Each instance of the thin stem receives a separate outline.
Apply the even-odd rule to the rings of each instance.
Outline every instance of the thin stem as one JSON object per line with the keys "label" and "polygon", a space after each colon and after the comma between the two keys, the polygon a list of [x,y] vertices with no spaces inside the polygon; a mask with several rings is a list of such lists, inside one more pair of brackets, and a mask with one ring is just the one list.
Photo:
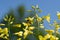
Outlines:
{"label": "thin stem", "polygon": [[9,21],[8,23],[8,27],[9,33],[9,40],[11,40],[11,36],[10,27]]}
{"label": "thin stem", "polygon": [[56,34],[57,36],[56,31],[57,31],[55,26],[55,40],[56,40]]}
{"label": "thin stem", "polygon": [[[37,24],[37,32],[38,34],[36,36],[40,35],[39,34],[39,22],[37,20],[36,13],[37,15],[36,10],[35,8],[34,10],[34,15],[35,13],[34,19],[35,17],[35,21]],[[39,40],[38,36],[37,39]]]}

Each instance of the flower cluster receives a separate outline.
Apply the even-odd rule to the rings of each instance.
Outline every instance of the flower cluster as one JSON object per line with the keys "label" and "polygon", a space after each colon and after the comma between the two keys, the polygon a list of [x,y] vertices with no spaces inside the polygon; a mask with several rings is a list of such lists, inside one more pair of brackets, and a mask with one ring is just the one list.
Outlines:
{"label": "flower cluster", "polygon": [[[55,22],[49,26],[54,26],[54,29],[49,29],[51,30],[45,29],[43,22],[44,24],[44,20],[46,20],[49,24],[50,22],[50,14],[49,14],[45,16],[39,17],[37,14],[36,10],[39,12],[41,12],[38,6],[39,5],[35,6],[37,7],[33,6],[32,7],[34,11],[34,15],[35,14],[33,17],[29,17],[25,18],[25,22],[20,23],[22,24],[18,23],[15,23],[14,25],[14,17],[10,16],[6,16],[4,19],[4,21],[8,22],[7,23],[7,27],[5,27],[6,24],[1,23],[0,26],[1,26],[0,29],[0,38],[7,39],[7,40],[11,40],[11,37],[13,37],[9,34],[11,34],[11,30],[10,32],[11,28],[14,27],[16,27],[16,29],[19,28],[21,29],[21,27],[25,26],[24,27],[23,29],[16,32],[14,32],[12,33],[13,35],[19,37],[15,40],[23,40],[21,39],[25,40],[29,35],[32,35],[36,37],[40,40],[59,40],[59,37],[55,36],[60,33],[58,31],[60,27],[60,25],[57,21],[53,21]],[[44,36],[40,34],[40,29],[44,29],[46,33]],[[57,16],[60,21],[60,12],[57,12]],[[36,30],[38,34],[36,35],[35,29]],[[31,9],[30,13],[32,11]],[[1,27],[4,26],[4,28]],[[11,26],[12,24],[12,27]],[[23,25],[24,26],[22,26],[22,25]]]}
{"label": "flower cluster", "polygon": [[0,28],[0,38],[8,39],[9,35],[8,30],[8,28]]}

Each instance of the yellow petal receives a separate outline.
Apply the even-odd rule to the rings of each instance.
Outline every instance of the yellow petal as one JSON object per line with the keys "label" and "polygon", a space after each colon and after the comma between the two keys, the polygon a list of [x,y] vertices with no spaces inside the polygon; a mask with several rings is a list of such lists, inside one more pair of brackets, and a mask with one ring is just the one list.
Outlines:
{"label": "yellow petal", "polygon": [[60,21],[60,12],[57,12],[57,16]]}
{"label": "yellow petal", "polygon": [[40,28],[44,28],[43,24],[39,24],[41,25],[39,26]]}
{"label": "yellow petal", "polygon": [[46,17],[45,15],[45,19],[50,23],[50,17],[49,13]]}
{"label": "yellow petal", "polygon": [[46,40],[43,36],[39,35],[38,38],[39,36],[39,40]]}
{"label": "yellow petal", "polygon": [[51,34],[54,33],[54,30],[47,30],[45,31],[49,33],[47,34]]}
{"label": "yellow petal", "polygon": [[5,26],[5,24],[0,24],[0,26]]}
{"label": "yellow petal", "polygon": [[44,37],[45,39],[49,39],[51,36],[48,34],[47,33]]}
{"label": "yellow petal", "polygon": [[38,22],[41,22],[42,20],[41,16],[40,18],[39,16],[37,19]]}
{"label": "yellow petal", "polygon": [[0,34],[2,32],[2,28],[0,26]]}
{"label": "yellow petal", "polygon": [[27,27],[31,24],[23,22],[22,24]]}
{"label": "yellow petal", "polygon": [[29,30],[34,30],[35,27],[29,27]]}
{"label": "yellow petal", "polygon": [[13,34],[16,34],[14,35],[22,36],[23,32],[21,31]]}
{"label": "yellow petal", "polygon": [[27,31],[26,29],[24,33],[23,36],[24,34],[24,40],[26,38],[29,33],[28,29]]}
{"label": "yellow petal", "polygon": [[8,34],[8,28],[4,28],[3,31],[4,34]]}
{"label": "yellow petal", "polygon": [[52,35],[50,38],[50,40],[57,40],[60,39]]}
{"label": "yellow petal", "polygon": [[21,38],[16,39],[19,40],[21,40]]}
{"label": "yellow petal", "polygon": [[16,25],[12,25],[15,27],[21,27],[21,24],[14,24]]}

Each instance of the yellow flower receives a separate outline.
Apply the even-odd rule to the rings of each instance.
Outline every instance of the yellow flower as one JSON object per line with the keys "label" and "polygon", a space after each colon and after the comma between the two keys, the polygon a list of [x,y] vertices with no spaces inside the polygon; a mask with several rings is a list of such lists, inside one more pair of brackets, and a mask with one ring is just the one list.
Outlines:
{"label": "yellow flower", "polygon": [[21,24],[14,24],[16,25],[12,25],[15,27],[21,27]]}
{"label": "yellow flower", "polygon": [[6,34],[2,34],[1,33],[0,38],[4,38],[2,37]]}
{"label": "yellow flower", "polygon": [[51,36],[52,35],[46,34],[44,37],[45,39],[49,39]]}
{"label": "yellow flower", "polygon": [[24,31],[23,36],[24,34],[24,40],[28,35],[29,34],[33,34],[33,32],[25,29],[23,29]]}
{"label": "yellow flower", "polygon": [[4,18],[4,21],[7,21],[7,18]]}
{"label": "yellow flower", "polygon": [[8,34],[8,28],[4,28],[3,31],[4,34]]}
{"label": "yellow flower", "polygon": [[46,17],[45,15],[45,19],[50,23],[50,17],[49,13]]}
{"label": "yellow flower", "polygon": [[5,24],[0,24],[0,26],[5,26]]}
{"label": "yellow flower", "polygon": [[38,38],[39,36],[39,40],[46,40],[43,36],[39,35]]}
{"label": "yellow flower", "polygon": [[30,18],[32,17],[29,17],[24,20],[26,20],[33,21],[34,17]]}
{"label": "yellow flower", "polygon": [[47,34],[44,36],[39,35],[39,40],[46,40],[50,38],[50,36],[51,35]]}
{"label": "yellow flower", "polygon": [[27,27],[31,25],[28,23],[23,22],[23,25]]}
{"label": "yellow flower", "polygon": [[29,34],[33,34],[33,32],[31,31],[29,31]]}
{"label": "yellow flower", "polygon": [[43,24],[39,24],[41,25],[39,26],[40,28],[44,28]]}
{"label": "yellow flower", "polygon": [[10,24],[13,24],[13,21],[11,21]]}
{"label": "yellow flower", "polygon": [[58,40],[60,38],[54,37],[56,36],[52,36],[51,35],[50,40]]}
{"label": "yellow flower", "polygon": [[60,21],[60,12],[57,12],[57,16]]}
{"label": "yellow flower", "polygon": [[56,30],[58,30],[60,27],[60,25],[55,25]]}
{"label": "yellow flower", "polygon": [[55,20],[53,24],[55,26],[56,30],[57,32],[58,30],[60,27],[60,26]]}
{"label": "yellow flower", "polygon": [[5,35],[7,36],[5,37],[9,37],[8,31],[9,33],[8,28],[4,28],[2,33]]}
{"label": "yellow flower", "polygon": [[28,23],[33,24],[33,21],[34,17],[30,18],[32,17],[29,17],[25,19]]}
{"label": "yellow flower", "polygon": [[23,30],[25,31],[23,35],[24,35],[24,40],[26,38],[29,33],[29,31],[27,30]]}
{"label": "yellow flower", "polygon": [[56,34],[60,34],[60,32],[56,31]]}
{"label": "yellow flower", "polygon": [[46,30],[46,32],[49,32],[47,33],[51,35],[53,32],[54,34],[54,30]]}
{"label": "yellow flower", "polygon": [[21,40],[21,38],[16,39],[19,40]]}
{"label": "yellow flower", "polygon": [[29,30],[34,30],[36,28],[34,27],[29,27]]}
{"label": "yellow flower", "polygon": [[0,26],[0,33],[2,33],[2,28]]}
{"label": "yellow flower", "polygon": [[15,19],[11,16],[7,17],[9,16],[7,14],[6,17],[5,16],[4,21],[6,21],[10,23],[10,24],[14,23],[12,21]]}
{"label": "yellow flower", "polygon": [[39,22],[43,21],[41,20],[43,19],[36,14],[37,21]]}
{"label": "yellow flower", "polygon": [[6,36],[2,38],[8,39],[8,37]]}
{"label": "yellow flower", "polygon": [[42,20],[41,16],[40,18],[39,16],[37,19],[38,22],[41,22]]}
{"label": "yellow flower", "polygon": [[23,32],[21,31],[13,34],[16,34],[14,35],[22,36],[23,34]]}
{"label": "yellow flower", "polygon": [[47,33],[44,37],[40,35],[39,36],[39,40],[47,40],[48,39],[52,40],[56,40],[60,39],[52,35],[48,34]]}
{"label": "yellow flower", "polygon": [[1,33],[0,36],[2,38],[8,39],[9,35],[8,32],[8,28],[3,28]]}

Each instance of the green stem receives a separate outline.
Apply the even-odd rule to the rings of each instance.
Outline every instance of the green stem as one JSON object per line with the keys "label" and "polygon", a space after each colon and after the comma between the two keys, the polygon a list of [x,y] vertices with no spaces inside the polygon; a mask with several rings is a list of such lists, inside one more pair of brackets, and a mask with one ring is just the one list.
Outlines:
{"label": "green stem", "polygon": [[55,40],[56,40],[56,34],[57,36],[56,31],[57,31],[55,27]]}
{"label": "green stem", "polygon": [[9,21],[8,23],[8,27],[9,33],[9,40],[11,40],[11,36],[10,27]]}
{"label": "green stem", "polygon": [[[38,34],[36,36],[40,35],[39,34],[39,22],[37,20],[36,13],[36,9],[34,9],[34,12],[35,16],[34,17],[36,21],[37,25],[37,32]],[[38,37],[36,38],[39,40]]]}

